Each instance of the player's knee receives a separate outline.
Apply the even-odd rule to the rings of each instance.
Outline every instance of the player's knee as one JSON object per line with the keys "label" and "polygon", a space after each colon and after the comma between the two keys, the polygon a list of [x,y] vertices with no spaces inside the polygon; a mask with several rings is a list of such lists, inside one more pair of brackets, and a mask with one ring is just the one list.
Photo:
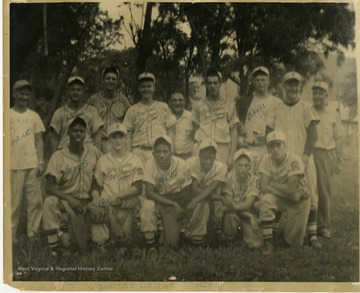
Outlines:
{"label": "player's knee", "polygon": [[53,196],[49,196],[45,198],[43,205],[44,205],[44,209],[51,209],[53,208],[58,204],[59,200],[57,197]]}

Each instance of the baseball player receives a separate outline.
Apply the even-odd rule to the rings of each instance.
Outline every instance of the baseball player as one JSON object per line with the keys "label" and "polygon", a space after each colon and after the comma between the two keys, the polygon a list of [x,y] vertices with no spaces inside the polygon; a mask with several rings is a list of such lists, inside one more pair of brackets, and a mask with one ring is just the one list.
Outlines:
{"label": "baseball player", "polygon": [[32,86],[25,80],[20,80],[14,83],[13,88],[14,105],[10,110],[10,124],[11,136],[10,157],[11,183],[12,243],[17,244],[17,237],[16,237],[19,221],[23,193],[27,200],[27,235],[30,240],[35,240],[38,233],[42,216],[43,206],[41,183],[40,177],[44,171],[44,154],[42,133],[45,129],[41,119],[37,113],[27,108],[28,101],[32,92]]}
{"label": "baseball player", "polygon": [[85,250],[89,234],[87,224],[85,220],[85,212],[92,200],[90,193],[91,189],[96,162],[101,157],[101,152],[91,144],[83,144],[86,137],[86,123],[81,117],[76,117],[68,127],[69,145],[60,150],[56,151],[51,157],[45,173],[46,181],[46,190],[48,194],[44,202],[43,223],[43,227],[47,238],[50,255],[55,256],[59,256],[59,241],[65,246],[69,245],[69,235],[67,222],[63,214],[67,214],[76,242],[80,249]]}
{"label": "baseball player", "polygon": [[210,212],[209,202],[212,200],[216,201],[223,200],[220,194],[220,189],[225,182],[226,184],[226,177],[227,169],[226,165],[216,160],[218,147],[216,143],[208,139],[203,141],[202,141],[199,147],[199,155],[191,158],[186,161],[186,163],[191,173],[193,179],[191,188],[192,190],[192,200],[187,204],[186,208],[188,212],[192,213],[190,220],[189,231],[185,232],[185,237],[189,239],[193,244],[200,245],[204,244],[205,237],[207,233],[207,224],[209,220]]}
{"label": "baseball player", "polygon": [[191,175],[184,161],[180,158],[172,156],[173,150],[173,144],[171,138],[166,135],[162,135],[154,141],[154,147],[153,158],[148,160],[145,166],[145,173],[144,178],[147,200],[140,211],[141,229],[145,236],[146,243],[149,248],[155,247],[155,238],[157,230],[157,218],[156,209],[160,212],[166,244],[174,249],[178,246],[180,231],[180,222],[184,216],[185,208],[191,194]]}
{"label": "baseball player", "polygon": [[227,174],[227,180],[222,190],[222,194],[232,204],[227,206],[222,204],[215,212],[215,222],[220,225],[222,231],[223,239],[230,242],[235,239],[240,227],[242,228],[243,234],[243,239],[247,246],[253,248],[258,248],[262,246],[262,233],[259,227],[258,211],[259,195],[260,194],[258,177],[253,174],[252,169],[252,156],[249,150],[241,149],[234,154],[234,169]]}
{"label": "baseball player", "polygon": [[197,143],[197,149],[202,140],[209,139],[215,141],[218,146],[217,156],[219,161],[230,166],[232,165],[233,155],[237,149],[238,137],[237,125],[239,123],[234,102],[220,96],[220,89],[222,80],[222,76],[220,72],[209,70],[206,77],[206,81],[207,97],[194,105],[193,110],[193,115],[195,131],[195,139]]}
{"label": "baseball player", "polygon": [[287,72],[283,78],[283,83],[285,91],[285,97],[282,103],[278,104],[278,106],[268,113],[266,120],[267,126],[267,134],[273,130],[280,131],[284,133],[287,140],[287,148],[288,152],[301,157],[305,166],[305,173],[311,197],[311,210],[309,216],[307,231],[310,245],[317,249],[321,249],[321,244],[317,237],[317,211],[318,201],[316,177],[316,170],[312,154],[317,137],[317,125],[319,121],[319,117],[313,109],[310,104],[300,99],[302,87],[302,78],[300,74],[296,72]]}
{"label": "baseball player", "polygon": [[342,138],[343,136],[339,114],[330,110],[327,104],[329,89],[328,84],[324,82],[315,82],[312,87],[313,99],[314,104],[313,107],[321,119],[318,125],[317,124],[318,139],[315,145],[314,154],[314,159],[317,172],[317,184],[319,196],[318,217],[318,234],[323,237],[329,239],[331,238],[330,225],[331,190],[331,177],[334,173],[338,174],[341,170],[342,158]]}
{"label": "baseball player", "polygon": [[245,146],[254,153],[259,155],[258,156],[254,156],[256,169],[261,156],[267,152],[266,147],[265,135],[266,129],[266,117],[268,112],[275,108],[277,104],[281,102],[281,100],[269,94],[268,89],[270,82],[269,70],[263,66],[255,68],[252,72],[253,83],[254,87],[254,94],[238,99],[236,106],[238,116],[243,127],[240,128],[246,132],[243,133],[244,137],[240,136],[241,144]]}
{"label": "baseball player", "polygon": [[107,135],[108,129],[109,126],[116,123],[122,123],[126,112],[130,105],[128,99],[123,95],[121,93],[119,89],[119,73],[118,69],[113,66],[107,66],[102,73],[103,86],[103,90],[91,96],[88,101],[88,104],[96,108],[104,124],[101,134],[102,144],[102,149],[103,153],[108,153],[111,149],[111,144],[109,143],[109,139]]}
{"label": "baseball player", "polygon": [[194,137],[193,124],[192,113],[184,109],[186,101],[182,93],[178,92],[174,92],[171,96],[169,102],[170,108],[176,119],[174,145],[174,155],[178,156],[185,160],[192,156],[194,145]]}
{"label": "baseball player", "polygon": [[128,139],[131,151],[141,159],[144,166],[148,159],[152,158],[153,145],[156,138],[162,135],[169,135],[173,140],[175,130],[176,118],[172,115],[168,105],[162,102],[155,101],[153,96],[155,91],[155,77],[152,73],[144,72],[138,76],[138,89],[141,96],[141,101],[130,107],[126,113],[123,123],[128,128]]}
{"label": "baseball player", "polygon": [[85,143],[93,143],[100,151],[101,147],[101,129],[104,124],[101,119],[95,108],[84,103],[84,86],[85,84],[83,78],[76,76],[68,78],[67,91],[68,103],[56,110],[52,118],[50,125],[51,142],[53,151],[63,148],[69,144],[68,127],[76,117],[81,117],[87,123]]}
{"label": "baseball player", "polygon": [[117,123],[108,127],[108,136],[112,148],[111,152],[103,155],[97,163],[94,176],[96,180],[97,186],[92,193],[93,199],[93,205],[99,207],[106,209],[110,223],[92,223],[92,235],[93,241],[99,245],[103,245],[110,237],[109,224],[115,241],[120,243],[124,248],[128,248],[130,238],[134,219],[134,210],[139,202],[138,195],[142,192],[143,167],[140,159],[128,151],[127,146],[127,128],[121,124]]}
{"label": "baseball player", "polygon": [[292,246],[300,246],[302,245],[307,223],[310,207],[309,192],[304,174],[304,165],[301,158],[287,151],[285,143],[285,136],[283,132],[273,131],[266,136],[267,143],[269,154],[266,154],[260,163],[259,167],[260,181],[260,187],[263,194],[260,201],[260,215],[261,227],[264,239],[263,252],[264,255],[271,254],[274,247],[272,242],[273,232],[273,226],[277,211],[286,212],[287,214],[284,230],[284,239],[287,245]]}

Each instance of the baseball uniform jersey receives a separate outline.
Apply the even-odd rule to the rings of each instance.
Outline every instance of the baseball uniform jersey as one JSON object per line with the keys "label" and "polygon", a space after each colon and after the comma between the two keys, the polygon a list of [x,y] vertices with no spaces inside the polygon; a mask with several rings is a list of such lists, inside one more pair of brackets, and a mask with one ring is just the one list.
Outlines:
{"label": "baseball uniform jersey", "polygon": [[102,119],[104,126],[102,129],[102,137],[107,138],[107,130],[109,126],[115,123],[122,123],[126,112],[130,105],[128,99],[120,93],[117,94],[115,98],[111,99],[107,99],[103,96],[103,92],[98,92],[90,97],[87,103],[97,109],[98,113]]}
{"label": "baseball uniform jersey", "polygon": [[96,163],[102,154],[98,149],[91,145],[84,145],[84,150],[80,158],[76,155],[71,153],[67,147],[57,151],[52,155],[48,164],[45,176],[49,175],[54,177],[59,189],[65,194],[74,196],[75,198],[82,199],[86,199],[91,198],[89,194],[93,178]]}
{"label": "baseball uniform jersey", "polygon": [[193,129],[193,122],[192,113],[184,109],[183,113],[179,119],[177,119],[176,126],[176,135],[174,141],[174,153],[177,155],[181,155],[190,154],[193,150],[194,146]]}
{"label": "baseball uniform jersey", "polygon": [[52,128],[59,137],[59,142],[58,149],[62,149],[69,144],[69,137],[67,132],[72,121],[77,117],[81,117],[85,121],[87,125],[86,130],[86,135],[84,143],[93,143],[93,136],[104,124],[96,109],[89,105],[86,104],[79,109],[75,111],[71,109],[68,105],[65,105],[56,110],[53,116],[50,124],[50,128]]}
{"label": "baseball uniform jersey", "polygon": [[128,131],[133,133],[132,144],[133,148],[137,146],[143,146],[152,147],[156,138],[162,135],[166,135],[166,130],[173,126],[176,122],[176,118],[171,112],[167,104],[161,102],[155,101],[149,106],[145,106],[140,102],[130,107],[126,113],[124,119],[123,124],[127,127]]}

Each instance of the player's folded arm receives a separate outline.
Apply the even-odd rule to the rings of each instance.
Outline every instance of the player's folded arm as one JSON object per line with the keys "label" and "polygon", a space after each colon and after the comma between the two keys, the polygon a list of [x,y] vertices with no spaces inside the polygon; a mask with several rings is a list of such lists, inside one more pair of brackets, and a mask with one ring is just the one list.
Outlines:
{"label": "player's folded arm", "polygon": [[169,206],[173,206],[176,202],[172,200],[167,199],[166,197],[161,195],[156,192],[155,193],[154,185],[148,182],[144,182],[145,184],[146,197],[151,200],[155,201],[157,203]]}
{"label": "player's folded arm", "polygon": [[254,196],[249,196],[251,197],[247,197],[245,201],[234,204],[234,207],[236,211],[241,213],[244,212],[250,211],[250,210],[254,203],[257,198]]}
{"label": "player's folded arm", "polygon": [[188,199],[191,199],[192,195],[192,193],[191,186],[189,185],[185,187],[179,192],[171,194],[167,194],[166,197],[171,200],[176,201],[180,201]]}
{"label": "player's folded arm", "polygon": [[[214,181],[210,183],[210,185],[202,189],[199,188],[200,192],[196,194],[195,193],[195,198],[192,199],[197,203],[198,203],[211,197],[214,193],[223,183],[222,181],[218,180],[214,180]],[[196,181],[198,180],[193,180],[193,182]]]}
{"label": "player's folded arm", "polygon": [[284,195],[287,198],[294,201],[298,201],[299,200],[297,190],[298,192],[298,183],[302,175],[294,175],[289,177],[286,184],[283,184],[272,181],[270,182],[270,186],[275,189],[280,193]]}

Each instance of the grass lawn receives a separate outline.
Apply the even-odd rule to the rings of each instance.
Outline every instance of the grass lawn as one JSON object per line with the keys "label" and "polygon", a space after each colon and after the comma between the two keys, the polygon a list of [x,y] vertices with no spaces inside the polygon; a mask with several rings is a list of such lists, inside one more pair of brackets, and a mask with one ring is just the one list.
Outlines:
{"label": "grass lawn", "polygon": [[[194,248],[185,246],[176,252],[161,248],[156,255],[144,256],[141,249],[134,249],[133,254],[128,260],[121,256],[118,251],[114,250],[103,256],[91,251],[82,255],[77,252],[67,251],[60,260],[54,260],[45,253],[45,239],[43,244],[32,246],[24,240],[19,248],[13,250],[13,281],[162,281],[174,275],[178,281],[240,281],[303,282],[359,282],[359,237],[358,158],[355,151],[351,151],[345,148],[343,172],[332,179],[334,188],[332,206],[332,241],[321,240],[324,249],[317,251],[306,245],[296,249],[285,248],[280,245],[276,246],[273,254],[265,257],[261,256],[261,251],[248,249],[243,246],[239,246],[223,248]],[[87,271],[76,269],[76,271],[62,271],[61,268],[86,267],[92,268],[96,271]]]}

